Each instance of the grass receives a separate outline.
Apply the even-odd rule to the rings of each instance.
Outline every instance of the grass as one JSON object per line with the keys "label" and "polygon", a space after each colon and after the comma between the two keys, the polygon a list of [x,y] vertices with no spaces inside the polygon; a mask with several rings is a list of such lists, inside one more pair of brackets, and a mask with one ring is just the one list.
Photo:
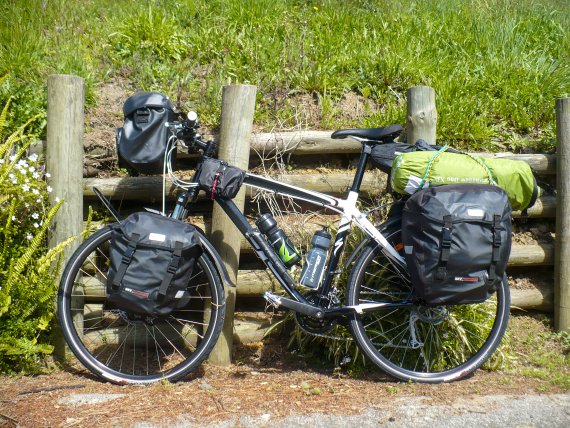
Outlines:
{"label": "grass", "polygon": [[[496,356],[498,365],[486,364],[482,370],[493,370],[497,384],[506,386],[517,384],[523,389],[527,386],[526,380],[540,392],[570,391],[570,342],[566,333],[552,333],[552,319],[544,314],[534,313],[516,313],[511,315],[509,327],[501,346],[501,356]],[[331,340],[299,340],[296,336],[295,341],[303,342],[303,351],[294,353],[296,358],[305,362],[309,368],[319,370],[323,368],[323,362],[328,361],[328,369],[332,370],[338,362],[334,359],[340,359],[345,355],[354,356],[348,342],[335,342]],[[361,365],[362,361],[357,364],[350,364],[341,368],[336,366],[335,371],[345,371],[350,377],[366,379],[376,370],[371,364]],[[387,391],[391,393],[396,393],[398,389],[388,386]],[[363,359],[360,354],[356,359]]]}
{"label": "grass", "polygon": [[[405,121],[405,92],[411,86],[425,84],[436,88],[439,118],[438,133],[440,140],[468,148],[552,150],[554,134],[554,99],[570,95],[570,11],[564,0],[475,0],[469,3],[456,0],[427,1],[354,0],[347,3],[339,0],[307,1],[242,0],[230,2],[219,0],[152,0],[133,2],[102,0],[66,2],[62,0],[8,0],[0,6],[0,75],[10,74],[10,90],[0,94],[0,98],[14,96],[14,111],[8,126],[17,126],[27,115],[45,111],[45,79],[50,73],[71,73],[86,78],[89,104],[95,103],[95,86],[113,77],[127,78],[136,90],[161,90],[179,101],[183,107],[196,109],[208,125],[217,125],[222,86],[228,83],[250,83],[258,86],[256,124],[265,129],[303,125],[312,128],[338,128],[348,126],[379,126]],[[375,107],[359,117],[350,117],[340,107],[344,95],[351,92]],[[310,102],[319,115],[303,115],[302,103]]]}
{"label": "grass", "polygon": [[566,391],[570,390],[570,341],[567,334],[561,333],[551,333],[552,320],[544,315],[524,315],[520,314],[512,317],[510,328],[511,353],[513,357],[507,368],[507,372],[517,374],[525,378],[537,379],[541,381],[540,389],[546,393],[553,388],[559,388]]}

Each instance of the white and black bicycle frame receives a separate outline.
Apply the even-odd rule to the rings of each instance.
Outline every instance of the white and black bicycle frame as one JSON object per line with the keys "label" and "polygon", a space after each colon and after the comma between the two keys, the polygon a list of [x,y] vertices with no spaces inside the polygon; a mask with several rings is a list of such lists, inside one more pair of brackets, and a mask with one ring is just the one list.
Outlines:
{"label": "white and black bicycle frame", "polygon": [[[342,216],[334,242],[329,256],[325,274],[317,291],[319,296],[329,296],[333,283],[352,223],[354,223],[379,245],[395,267],[405,270],[405,261],[398,252],[381,233],[356,206],[363,177],[370,152],[370,146],[360,139],[363,147],[358,167],[351,187],[346,199],[337,198],[320,192],[307,190],[293,185],[281,183],[269,178],[247,173],[244,181],[245,185],[271,193],[307,202],[338,213]],[[273,250],[259,230],[252,227],[231,199],[217,198],[215,200],[246,239],[260,258],[291,297],[291,299],[268,292],[263,296],[275,306],[283,306],[301,313],[317,318],[335,317],[355,312],[360,313],[411,305],[411,301],[400,303],[367,303],[354,306],[335,306],[328,308],[321,307],[317,299],[317,304],[307,301],[297,290],[297,284],[281,260]],[[173,216],[185,216],[187,200],[194,200],[199,190],[195,187],[180,195]],[[192,180],[197,181],[196,177]]]}

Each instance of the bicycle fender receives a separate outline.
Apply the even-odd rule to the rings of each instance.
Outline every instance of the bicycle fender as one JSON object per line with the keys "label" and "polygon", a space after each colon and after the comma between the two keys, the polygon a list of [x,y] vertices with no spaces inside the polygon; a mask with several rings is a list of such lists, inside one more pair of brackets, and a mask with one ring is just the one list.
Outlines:
{"label": "bicycle fender", "polygon": [[223,262],[221,257],[215,248],[208,240],[203,231],[196,226],[196,230],[200,232],[198,235],[204,251],[210,256],[214,262],[216,270],[222,281],[226,285],[230,287],[237,287],[230,278],[226,268]]}
{"label": "bicycle fender", "polygon": [[[385,222],[377,226],[375,226],[383,235],[386,231],[395,229],[401,227],[401,215],[397,215],[390,218]],[[363,249],[372,241],[372,237],[366,236],[358,245],[350,255],[347,260],[344,264],[344,268],[347,268],[354,260]]]}

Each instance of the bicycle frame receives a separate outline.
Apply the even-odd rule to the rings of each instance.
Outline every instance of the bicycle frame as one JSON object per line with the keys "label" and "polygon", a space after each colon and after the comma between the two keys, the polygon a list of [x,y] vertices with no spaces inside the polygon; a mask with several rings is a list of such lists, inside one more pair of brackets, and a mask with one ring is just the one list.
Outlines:
{"label": "bicycle frame", "polygon": [[[341,199],[322,193],[308,190],[292,185],[281,183],[272,179],[247,173],[244,181],[245,185],[275,194],[311,203],[336,212],[342,215],[340,223],[326,268],[326,272],[318,289],[319,295],[325,296],[330,292],[335,274],[346,243],[346,238],[353,222],[380,245],[391,260],[401,267],[405,267],[405,261],[386,239],[356,206],[358,198],[358,192],[350,190],[347,199]],[[251,226],[244,215],[238,209],[231,199],[215,199],[230,219],[251,245],[260,258],[272,272],[285,290],[300,303],[311,304],[295,289],[296,283],[280,260],[258,230]],[[373,304],[368,308],[364,305],[356,311],[378,309],[383,304]],[[353,312],[349,308],[346,312]]]}
{"label": "bicycle frame", "polygon": [[[274,194],[310,203],[335,212],[342,216],[327,264],[325,274],[318,290],[317,306],[325,312],[317,312],[317,317],[336,316],[348,313],[369,311],[399,306],[404,304],[380,303],[361,304],[356,307],[345,306],[330,308],[320,308],[321,298],[329,296],[342,254],[353,222],[380,246],[388,258],[399,267],[405,269],[406,265],[405,260],[380,232],[356,206],[365,169],[371,149],[366,140],[355,138],[362,143],[362,152],[352,185],[346,199],[337,198],[320,192],[308,190],[289,184],[285,184],[269,178],[249,173],[245,175],[244,185]],[[296,289],[297,284],[281,260],[274,252],[260,232],[250,224],[231,199],[215,198],[216,201],[250,244],[258,256],[274,275],[281,285],[295,301],[288,301],[290,309],[298,310],[312,316],[314,313],[307,313],[307,305],[315,309],[315,304],[307,301]],[[198,190],[196,186],[178,197],[174,216],[185,216],[187,200],[194,200]],[[197,183],[197,174],[192,181]]]}

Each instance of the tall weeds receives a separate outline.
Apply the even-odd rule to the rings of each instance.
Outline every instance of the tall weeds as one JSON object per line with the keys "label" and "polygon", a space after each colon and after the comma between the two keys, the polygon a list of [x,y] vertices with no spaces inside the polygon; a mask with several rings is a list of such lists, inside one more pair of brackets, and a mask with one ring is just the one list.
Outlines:
{"label": "tall weeds", "polygon": [[52,189],[44,182],[44,174],[37,155],[25,155],[32,138],[25,131],[34,119],[28,121],[14,132],[5,136],[1,133],[10,105],[9,101],[0,114],[0,372],[36,371],[40,366],[41,356],[52,352],[53,347],[49,344],[48,335],[55,312],[56,281],[59,270],[59,257],[69,240],[49,250],[46,245],[46,236],[49,227],[62,201],[51,208],[48,203],[48,194]]}

